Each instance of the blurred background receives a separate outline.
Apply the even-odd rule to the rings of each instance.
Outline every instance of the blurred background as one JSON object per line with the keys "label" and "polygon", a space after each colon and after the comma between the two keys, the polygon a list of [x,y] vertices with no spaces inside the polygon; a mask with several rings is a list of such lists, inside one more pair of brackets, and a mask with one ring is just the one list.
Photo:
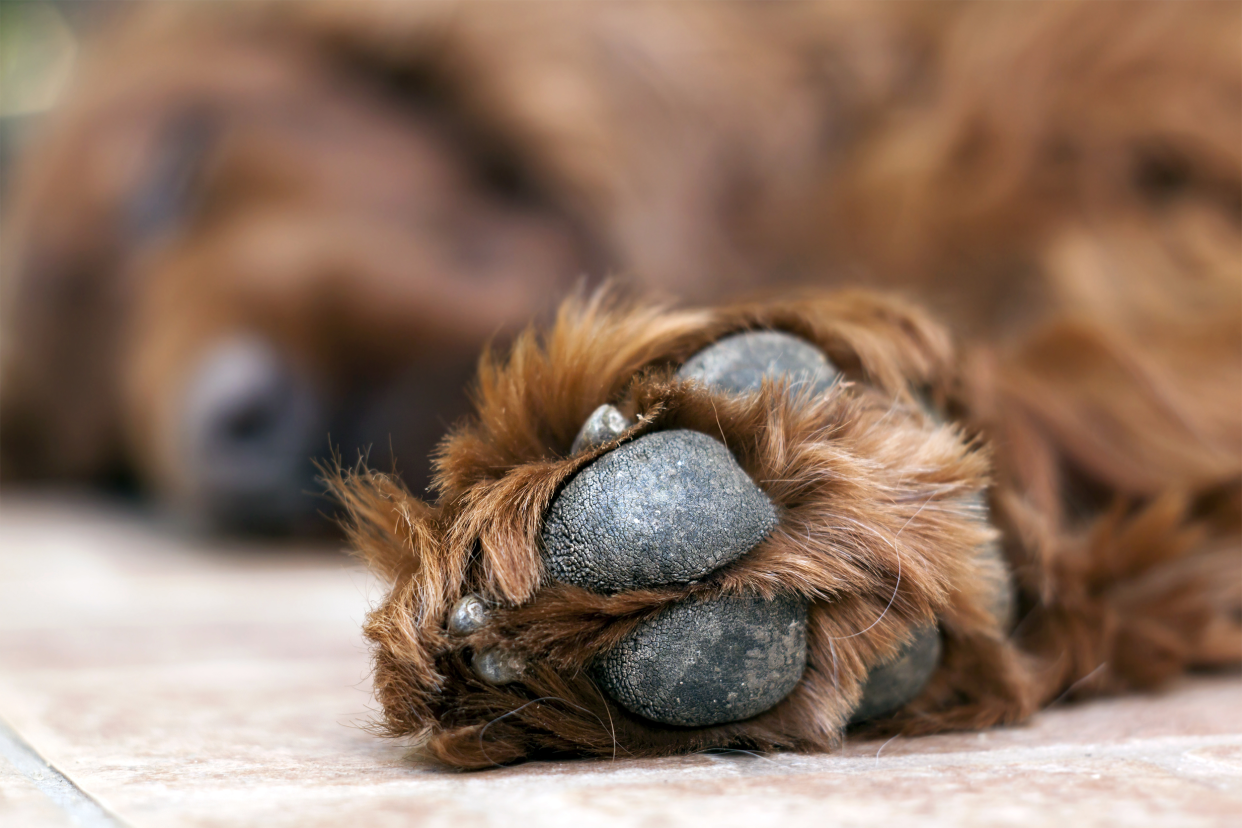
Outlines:
{"label": "blurred background", "polygon": [[94,4],[88,9],[81,4],[38,2],[6,4],[0,12],[0,45],[3,49],[3,58],[0,62],[0,91],[4,92],[0,105],[0,116],[3,120],[4,181],[8,180],[9,165],[29,125],[53,107],[72,77],[81,30],[90,30],[90,21],[81,18],[81,12],[89,11],[92,18],[104,12],[108,3]]}
{"label": "blurred background", "polygon": [[1241,391],[1225,386],[1241,359],[1242,17],[1238,3],[662,3],[12,2],[0,3],[0,210],[0,483],[6,491],[38,485],[96,486],[143,502],[182,525],[206,532],[281,534],[327,531],[315,460],[366,461],[425,489],[433,445],[468,409],[467,385],[479,351],[546,317],[567,294],[603,286],[672,303],[717,303],[768,292],[852,285],[898,290],[933,308],[966,344],[1019,356],[1059,318],[1088,318],[1149,358],[1191,400],[1210,452],[1234,451]]}
{"label": "blurred background", "polygon": [[[952,2],[473,2],[0,0],[0,749],[23,773],[0,768],[0,824],[53,826],[116,808],[130,824],[380,825],[438,813],[467,823],[594,816],[622,825],[689,812],[757,823],[879,822],[1048,824],[1116,821],[1120,812],[1158,825],[1223,824],[1237,811],[1238,677],[1201,677],[1166,694],[1054,709],[1022,728],[846,745],[835,755],[703,755],[559,771],[537,763],[484,776],[447,776],[412,765],[407,745],[373,738],[368,656],[358,630],[385,587],[341,555],[315,460],[395,470],[416,493],[428,486],[434,443],[469,410],[468,385],[480,350],[548,317],[566,294],[602,288],[678,305],[850,286],[897,291],[935,312],[959,340],[963,378],[985,421],[995,399],[1071,461],[1013,439],[1003,451],[1035,471],[1028,506],[1057,531],[1083,545],[1147,503],[1172,516],[1187,502],[1217,553],[1236,562],[1242,450],[1242,2],[1186,0]],[[1181,554],[1202,539],[1137,523],[1154,556]],[[1175,605],[1191,625],[1207,616],[1192,591]],[[1117,597],[1130,608],[1154,594],[1126,587]]]}

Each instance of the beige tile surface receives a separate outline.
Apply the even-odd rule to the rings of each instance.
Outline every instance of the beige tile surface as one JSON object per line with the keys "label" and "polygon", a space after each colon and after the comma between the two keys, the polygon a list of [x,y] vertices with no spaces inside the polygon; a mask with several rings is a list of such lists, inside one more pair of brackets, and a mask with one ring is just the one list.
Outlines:
{"label": "beige tile surface", "polygon": [[9,792],[10,796],[0,795],[0,816],[5,817],[4,824],[72,824],[88,828],[120,828],[124,823],[78,787],[76,783],[51,764],[18,734],[7,721],[0,719],[0,757],[6,765],[0,779],[0,793]]}
{"label": "beige tile surface", "polygon": [[59,828],[73,825],[71,818],[63,811],[28,778],[0,757],[0,823],[7,828]]}
{"label": "beige tile surface", "polygon": [[[700,755],[657,761],[538,763],[474,774],[448,773],[409,761],[401,746],[372,737],[362,729],[369,716],[367,657],[357,629],[378,587],[337,550],[212,543],[183,536],[97,503],[6,495],[0,497],[0,714],[76,784],[133,825],[549,825],[815,825],[1212,826],[1242,823],[1242,680],[1235,676],[1196,677],[1156,695],[1050,709],[1026,727],[878,743],[852,743],[835,755]],[[0,759],[0,825],[69,825],[61,812]]]}

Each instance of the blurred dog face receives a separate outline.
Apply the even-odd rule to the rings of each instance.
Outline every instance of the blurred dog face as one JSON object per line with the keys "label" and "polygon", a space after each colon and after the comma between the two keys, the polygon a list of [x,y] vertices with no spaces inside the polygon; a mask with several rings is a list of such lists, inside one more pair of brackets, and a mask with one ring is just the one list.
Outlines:
{"label": "blurred dog face", "polygon": [[[316,452],[374,444],[373,464],[384,464],[390,446],[417,489],[416,466],[460,406],[459,391],[480,345],[546,308],[578,275],[614,265],[644,288],[704,303],[774,282],[901,286],[969,336],[1016,340],[1067,310],[1107,324],[1119,350],[1158,360],[1177,397],[1224,385],[1202,367],[1232,364],[1242,320],[1216,299],[1238,283],[1242,104],[1237,76],[1238,20],[1228,5],[1090,4],[558,4],[487,5],[306,3],[265,5],[258,14],[167,11],[116,34],[17,181],[7,230],[2,454],[6,473],[79,476],[131,461],[147,484],[215,523],[296,524]],[[1239,397],[1221,393],[1189,415],[1196,434],[1224,434]],[[1200,330],[1223,332],[1205,346]]]}
{"label": "blurred dog face", "polygon": [[[833,89],[794,81],[802,55],[769,48],[799,29],[800,15],[773,18],[758,32],[750,13],[696,6],[572,7],[558,4],[447,13],[435,5],[350,10],[344,5],[277,5],[254,14],[164,10],[136,17],[112,34],[26,167],[11,214],[3,458],[10,475],[81,476],[131,462],[149,486],[216,522],[251,524],[251,512],[286,514],[312,484],[308,455],[326,450],[328,432],[347,450],[373,442],[382,456],[389,446],[410,472],[453,416],[478,347],[549,306],[576,276],[613,263],[648,288],[704,301],[790,275],[785,246],[812,195],[816,161],[840,148],[822,146],[826,119],[839,131],[890,83],[887,68],[866,82],[845,58]],[[825,25],[818,26],[835,48],[851,39]],[[495,147],[515,147],[510,168]],[[539,182],[540,194],[522,190],[521,179]],[[455,111],[418,104],[432,97]]]}
{"label": "blurred dog face", "polygon": [[160,50],[145,36],[141,63],[102,56],[111,73],[87,80],[28,169],[13,211],[7,330],[5,403],[5,461],[9,469],[52,476],[98,473],[125,455],[136,461],[141,476],[201,517],[225,525],[282,527],[313,516],[311,455],[327,453],[329,435],[347,451],[374,442],[404,461],[420,461],[461,403],[461,389],[482,342],[526,322],[581,272],[585,248],[567,222],[508,184],[488,181],[467,137],[440,115],[393,100],[280,39],[181,35]]}

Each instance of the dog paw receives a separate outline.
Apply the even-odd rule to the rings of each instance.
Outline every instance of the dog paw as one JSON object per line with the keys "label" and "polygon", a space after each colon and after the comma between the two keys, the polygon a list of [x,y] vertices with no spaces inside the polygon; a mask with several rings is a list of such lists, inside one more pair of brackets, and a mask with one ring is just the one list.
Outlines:
{"label": "dog paw", "polygon": [[426,738],[429,753],[457,767],[482,767],[537,755],[630,753],[642,757],[709,747],[829,749],[851,723],[900,732],[949,726],[964,716],[1019,717],[1018,702],[986,710],[971,694],[981,681],[1011,687],[1010,660],[996,658],[1013,605],[1006,565],[983,497],[990,471],[987,454],[968,429],[943,416],[953,403],[953,359],[942,332],[901,304],[850,294],[800,303],[684,313],[568,305],[549,337],[528,336],[480,371],[477,417],[445,439],[432,504],[413,497],[382,475],[367,473],[343,482],[359,549],[394,586],[385,604],[373,613],[366,632],[376,644],[376,685],[390,732]]}
{"label": "dog paw", "polygon": [[[645,434],[602,455],[571,479],[549,506],[542,531],[543,563],[551,579],[603,594],[695,584],[757,548],[778,524],[777,508],[721,442],[702,432],[677,429]],[[768,600],[754,596],[724,596],[706,600],[684,598],[638,626],[592,664],[591,675],[608,695],[629,711],[661,724],[701,727],[747,719],[773,707],[799,683],[807,662],[807,601],[791,594]],[[711,393],[735,395],[758,391],[766,380],[783,382],[796,394],[822,395],[836,383],[840,374],[818,348],[788,333],[756,330],[725,337],[684,363],[676,377],[703,385]],[[861,721],[891,712],[918,694],[934,670],[940,655],[940,633],[933,625],[917,631],[912,641],[893,658],[872,668],[851,721]],[[573,443],[576,452],[618,440],[632,425],[614,406],[604,405],[590,415]]]}

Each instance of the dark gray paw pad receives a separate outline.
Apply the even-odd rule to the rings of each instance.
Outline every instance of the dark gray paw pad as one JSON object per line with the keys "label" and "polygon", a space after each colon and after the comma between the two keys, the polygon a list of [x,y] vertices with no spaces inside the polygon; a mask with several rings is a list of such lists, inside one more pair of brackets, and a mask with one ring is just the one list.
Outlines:
{"label": "dark gray paw pad", "polygon": [[603,593],[693,582],[739,557],[760,543],[777,524],[776,508],[720,442],[701,432],[673,430],[645,435],[603,456],[580,471],[552,502],[543,529],[544,561],[552,579]]}
{"label": "dark gray paw pad", "polygon": [[639,626],[594,664],[591,672],[606,693],[631,712],[663,724],[699,727],[735,721],[754,716],[774,706],[798,684],[806,665],[807,604],[790,596],[768,601],[758,597],[733,597],[701,602],[690,600],[671,606],[655,618]]}
{"label": "dark gray paw pad", "polygon": [[617,438],[633,424],[615,406],[604,404],[595,409],[582,426],[571,447],[571,454],[576,454],[585,449],[601,445]]}
{"label": "dark gray paw pad", "polygon": [[942,650],[941,636],[937,626],[931,625],[916,630],[913,640],[902,648],[892,660],[871,668],[865,683],[861,701],[851,717],[850,724],[866,721],[894,712],[919,694],[938,665]]}
{"label": "dark gray paw pad", "polygon": [[777,331],[751,331],[733,335],[720,340],[697,354],[684,364],[678,373],[679,378],[698,380],[716,389],[731,393],[744,393],[758,390],[765,378],[789,377],[790,389],[798,391],[809,385],[817,395],[831,386],[839,376],[839,372],[818,348],[794,335]]}

